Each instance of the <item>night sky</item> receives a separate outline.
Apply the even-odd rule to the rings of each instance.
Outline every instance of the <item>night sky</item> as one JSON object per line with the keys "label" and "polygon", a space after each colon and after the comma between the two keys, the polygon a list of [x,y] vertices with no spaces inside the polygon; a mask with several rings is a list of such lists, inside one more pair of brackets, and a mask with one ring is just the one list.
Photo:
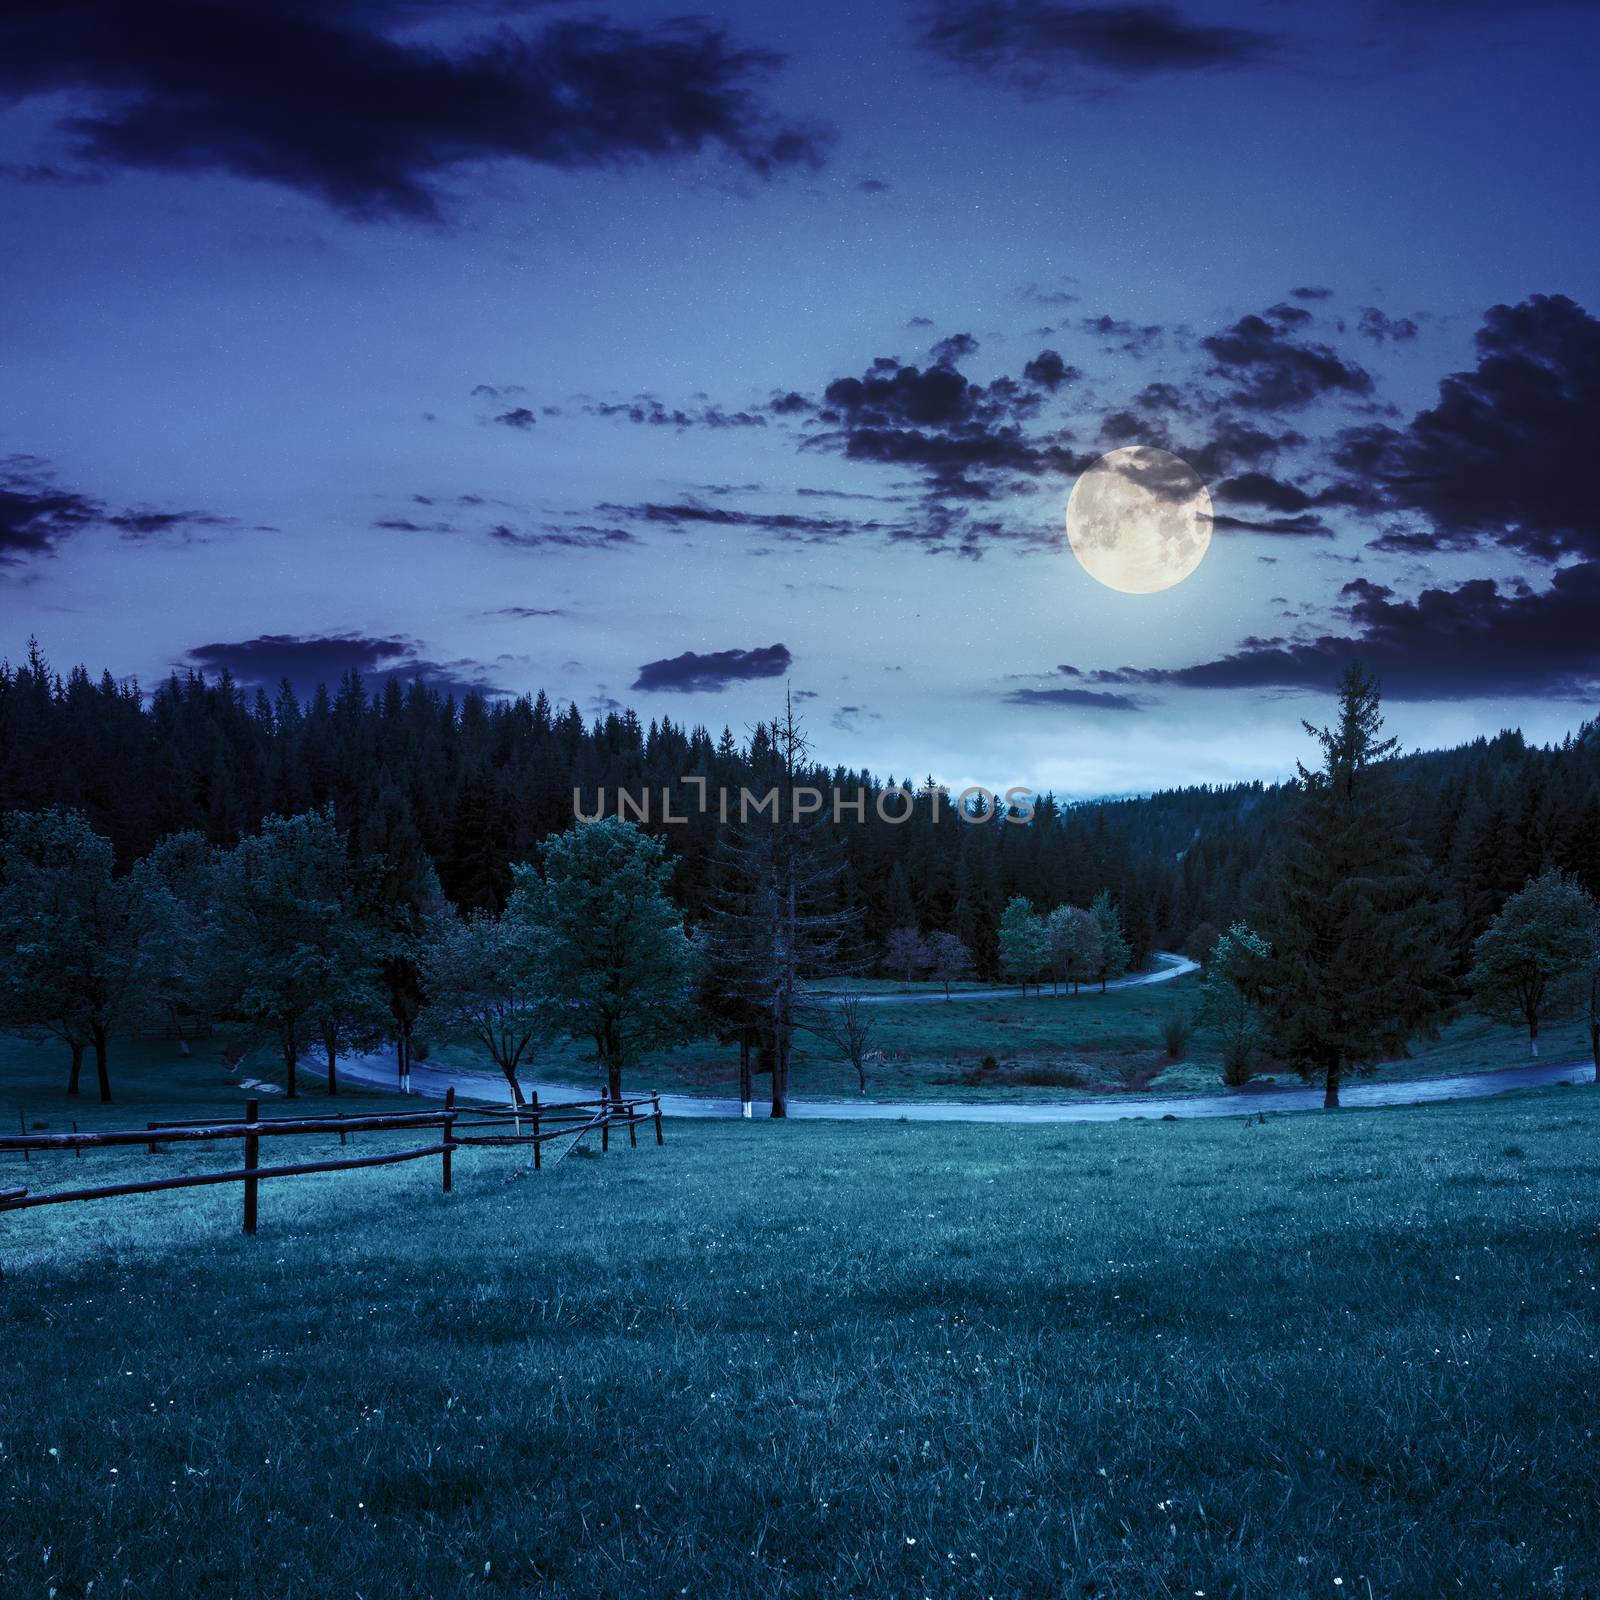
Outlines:
{"label": "night sky", "polygon": [[[684,21],[678,7],[311,0],[225,6],[12,0],[0,20],[0,647],[153,682],[174,668],[228,669],[247,685],[398,675],[655,715],[741,734],[793,686],[821,757],[887,774],[1093,794],[1286,773],[1353,653],[1379,674],[1401,739],[1428,747],[1515,725],[1544,740],[1592,716],[1600,671],[1600,525],[1591,488],[1600,424],[1600,6],[1430,0],[1084,7],[1020,0],[728,6]],[[1067,548],[1062,516],[1076,477],[1105,450],[1139,442],[1172,449],[1202,474],[1217,510],[1210,552],[1192,577],[1159,595],[1120,595],[1093,582]]]}

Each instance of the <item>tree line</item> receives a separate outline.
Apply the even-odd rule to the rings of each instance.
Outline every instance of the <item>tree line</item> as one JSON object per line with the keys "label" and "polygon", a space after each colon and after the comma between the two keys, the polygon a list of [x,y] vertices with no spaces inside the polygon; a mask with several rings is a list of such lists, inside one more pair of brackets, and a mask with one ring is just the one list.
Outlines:
{"label": "tree line", "polygon": [[[0,803],[8,817],[3,892],[19,952],[8,988],[33,1006],[77,969],[73,1020],[28,1023],[58,1031],[78,1068],[91,1049],[104,1087],[105,1037],[138,993],[276,1028],[290,1081],[309,1029],[332,1059],[378,1024],[394,1041],[402,1074],[425,1001],[469,1028],[510,1077],[533,1042],[523,1023],[549,1030],[577,1014],[571,1000],[528,1002],[594,979],[553,934],[575,882],[552,894],[549,869],[590,827],[571,829],[572,790],[643,792],[687,780],[789,794],[803,786],[882,792],[896,782],[815,762],[791,706],[740,742],[620,713],[585,724],[574,706],[557,716],[544,696],[491,703],[390,683],[373,696],[350,674],[336,694],[248,696],[228,679],[172,678],[151,695],[79,669],[59,678],[32,647],[22,667],[0,666]],[[730,827],[705,810],[678,826],[616,823],[593,837],[626,837],[647,845],[665,944],[687,940],[694,959],[666,967],[693,999],[656,1008],[661,1040],[682,1029],[685,1009],[769,1073],[781,1105],[807,984],[881,962],[904,978],[1104,984],[1160,946],[1187,949],[1242,997],[1265,1048],[1322,1078],[1335,1102],[1340,1078],[1433,1026],[1470,992],[1498,1007],[1482,941],[1525,887],[1548,877],[1584,897],[1600,888],[1600,735],[1592,723],[1557,747],[1529,748],[1518,734],[1405,758],[1382,735],[1377,686],[1355,671],[1342,684],[1338,721],[1315,734],[1322,759],[1286,785],[1191,789],[1075,807],[1042,796],[1024,826],[997,806],[954,821],[931,781],[910,789],[905,823],[780,815]],[[30,919],[57,857],[79,877],[71,916],[96,934],[62,936],[50,961]],[[597,1002],[582,1026],[608,1072],[641,1045]],[[285,928],[290,997],[265,992],[259,956]],[[466,1003],[467,978],[493,970],[508,990]],[[1530,1002],[1542,1014],[1568,994],[1565,977]]]}

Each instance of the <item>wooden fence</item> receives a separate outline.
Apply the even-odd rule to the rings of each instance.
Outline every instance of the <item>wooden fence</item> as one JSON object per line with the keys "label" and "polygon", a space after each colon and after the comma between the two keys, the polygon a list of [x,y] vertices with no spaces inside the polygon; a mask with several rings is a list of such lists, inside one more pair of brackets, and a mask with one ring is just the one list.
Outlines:
{"label": "wooden fence", "polygon": [[[247,1101],[243,1122],[169,1121],[149,1124],[143,1129],[97,1130],[0,1136],[0,1156],[10,1152],[29,1164],[35,1155],[143,1145],[151,1155],[173,1146],[242,1140],[242,1165],[235,1169],[41,1192],[0,1180],[0,1212],[230,1183],[243,1185],[243,1233],[253,1236],[257,1230],[259,1186],[265,1179],[371,1168],[436,1157],[440,1160],[442,1192],[452,1192],[454,1151],[463,1147],[529,1146],[534,1169],[543,1166],[543,1145],[558,1139],[572,1139],[571,1147],[597,1131],[603,1152],[609,1148],[612,1129],[626,1127],[631,1145],[637,1147],[639,1123],[653,1123],[657,1145],[665,1143],[659,1094],[541,1104],[536,1093],[523,1108],[458,1107],[452,1087],[441,1109],[412,1112],[261,1118],[257,1099]],[[362,1134],[414,1133],[428,1142],[366,1155],[261,1165],[261,1140],[337,1136],[342,1150]]]}

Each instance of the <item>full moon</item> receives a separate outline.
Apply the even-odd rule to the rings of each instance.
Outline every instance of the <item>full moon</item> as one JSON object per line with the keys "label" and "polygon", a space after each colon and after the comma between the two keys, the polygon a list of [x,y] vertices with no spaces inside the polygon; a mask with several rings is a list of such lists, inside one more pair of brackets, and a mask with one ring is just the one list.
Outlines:
{"label": "full moon", "polygon": [[1180,458],[1151,446],[1117,448],[1101,457],[1079,477],[1065,513],[1068,538],[1079,563],[1100,583],[1124,593],[1145,594],[1167,589],[1191,575],[1205,555],[1212,537],[1212,505],[1207,489],[1196,472]]}

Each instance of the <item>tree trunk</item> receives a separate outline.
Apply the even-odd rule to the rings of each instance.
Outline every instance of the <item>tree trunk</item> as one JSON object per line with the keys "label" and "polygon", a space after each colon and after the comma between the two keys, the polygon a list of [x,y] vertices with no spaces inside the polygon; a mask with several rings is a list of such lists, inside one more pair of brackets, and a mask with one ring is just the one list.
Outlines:
{"label": "tree trunk", "polygon": [[516,1076],[515,1065],[502,1060],[498,1063],[506,1078],[512,1093],[514,1103],[518,1108],[526,1104],[524,1096]]}
{"label": "tree trunk", "polygon": [[95,1024],[92,1029],[100,1102],[110,1104],[112,1097],[109,1082],[107,1060],[107,1033],[103,1025]]}
{"label": "tree trunk", "polygon": [[67,1094],[76,1096],[80,1091],[80,1078],[84,1046],[79,1042],[72,1042],[70,1046],[71,1052],[71,1062]]}
{"label": "tree trunk", "polygon": [[775,1119],[787,1117],[787,1096],[792,1038],[781,1025],[775,1032],[772,1076],[770,1116]]}
{"label": "tree trunk", "polygon": [[747,1026],[740,1030],[740,1059],[739,1074],[740,1096],[742,1106],[748,1106],[753,1099],[753,1088],[751,1078],[751,1056],[750,1031]]}
{"label": "tree trunk", "polygon": [[1539,1057],[1538,1039],[1539,1035],[1539,1019],[1535,1016],[1529,1018],[1529,1048],[1530,1058],[1535,1059]]}
{"label": "tree trunk", "polygon": [[286,1073],[286,1099],[297,1099],[297,1060],[298,1056],[297,1041],[291,1036],[285,1043],[284,1054]]}
{"label": "tree trunk", "polygon": [[1326,1067],[1324,1109],[1336,1109],[1340,1107],[1341,1063],[1336,1059],[1329,1062]]}
{"label": "tree trunk", "polygon": [[620,1060],[613,1056],[607,1059],[606,1065],[609,1096],[614,1106],[620,1108],[622,1101],[622,1068]]}
{"label": "tree trunk", "polygon": [[1600,1019],[1590,1024],[1591,1047],[1595,1070],[1595,1084],[1600,1087]]}
{"label": "tree trunk", "polygon": [[322,1030],[327,1066],[327,1084],[329,1096],[337,1096],[338,1086],[336,1064],[338,1041],[337,1029],[324,1024]]}

